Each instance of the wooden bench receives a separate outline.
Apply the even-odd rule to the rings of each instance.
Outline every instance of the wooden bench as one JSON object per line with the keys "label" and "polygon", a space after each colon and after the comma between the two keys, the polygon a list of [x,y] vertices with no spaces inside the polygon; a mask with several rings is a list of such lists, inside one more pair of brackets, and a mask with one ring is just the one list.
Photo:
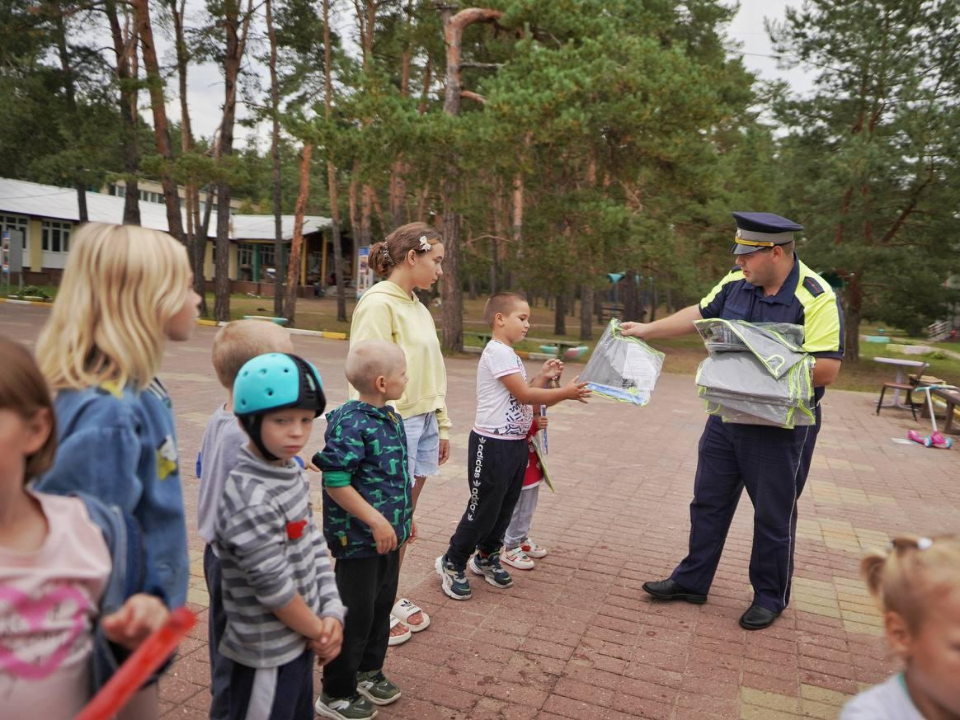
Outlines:
{"label": "wooden bench", "polygon": [[605,303],[601,305],[600,319],[602,323],[607,323],[614,318],[622,320],[623,318],[623,305],[620,303]]}
{"label": "wooden bench", "polygon": [[[946,405],[946,410],[945,425],[942,432],[947,433],[960,433],[960,428],[954,429],[953,427],[955,407],[960,406],[960,391],[938,388],[930,391],[931,395],[943,401]],[[924,404],[922,412],[925,418],[930,412]]]}

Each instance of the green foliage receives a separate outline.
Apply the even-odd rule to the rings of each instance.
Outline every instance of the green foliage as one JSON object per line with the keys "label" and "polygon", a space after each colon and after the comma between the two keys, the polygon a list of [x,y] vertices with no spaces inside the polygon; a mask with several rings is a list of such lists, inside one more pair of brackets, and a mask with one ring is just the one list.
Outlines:
{"label": "green foliage", "polygon": [[[819,69],[815,95],[797,99],[781,87],[772,107],[789,134],[781,142],[782,189],[785,208],[807,226],[803,256],[846,280],[845,301],[849,327],[855,328],[861,314],[885,318],[916,330],[941,314],[951,297],[943,282],[960,269],[954,236],[957,183],[956,160],[960,152],[960,57],[955,28],[960,6],[955,0],[934,3],[926,0],[867,0],[855,4],[834,0],[807,0],[799,10],[789,10],[785,24],[772,29],[780,49],[800,60],[815,63]],[[856,358],[858,338],[853,330],[846,345]]]}

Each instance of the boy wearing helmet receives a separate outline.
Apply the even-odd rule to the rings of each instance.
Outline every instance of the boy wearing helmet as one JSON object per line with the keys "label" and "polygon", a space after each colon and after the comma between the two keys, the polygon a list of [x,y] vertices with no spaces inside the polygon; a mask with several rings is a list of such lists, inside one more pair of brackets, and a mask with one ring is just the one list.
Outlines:
{"label": "boy wearing helmet", "polygon": [[338,593],[325,542],[314,521],[306,475],[293,459],[309,440],[313,422],[326,405],[317,368],[294,354],[272,353],[253,358],[242,367],[234,385],[234,411],[251,441],[240,449],[237,465],[229,476],[217,512],[214,543],[222,565],[223,604],[228,622],[218,651],[231,664],[227,716],[231,719],[293,720],[311,717],[313,693],[313,655],[324,665],[340,652],[345,610]]}
{"label": "boy wearing helmet", "polygon": [[344,370],[351,385],[359,391],[359,399],[349,401],[328,415],[325,450],[315,455],[312,462],[323,471],[324,501],[324,533],[335,557],[337,585],[349,612],[344,633],[343,651],[337,659],[324,667],[322,693],[315,707],[317,714],[335,720],[368,720],[377,714],[374,705],[387,705],[399,699],[401,690],[383,675],[382,669],[390,634],[391,612],[399,580],[400,547],[415,535],[412,519],[412,492],[407,459],[407,443],[403,419],[387,402],[401,398],[407,383],[405,354],[397,344],[372,339],[351,345]]}

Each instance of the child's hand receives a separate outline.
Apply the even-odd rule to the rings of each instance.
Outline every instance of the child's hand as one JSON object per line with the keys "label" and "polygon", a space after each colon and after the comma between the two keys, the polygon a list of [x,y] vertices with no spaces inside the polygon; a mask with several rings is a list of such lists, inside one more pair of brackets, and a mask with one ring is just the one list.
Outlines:
{"label": "child's hand", "polygon": [[411,519],[411,532],[407,542],[413,544],[419,537],[417,525],[415,520]]}
{"label": "child's hand", "polygon": [[169,611],[158,598],[145,594],[137,594],[130,597],[118,611],[101,619],[101,626],[107,639],[130,650],[136,649],[151,633],[161,628],[168,618]]}
{"label": "child's hand", "polygon": [[306,467],[307,470],[318,473],[321,472],[321,468],[319,468],[312,460],[307,462]]}
{"label": "child's hand", "polygon": [[593,393],[586,387],[588,383],[579,383],[579,374],[564,387],[564,398],[570,400],[576,400],[583,403],[587,403],[586,399]]}
{"label": "child's hand", "polygon": [[449,439],[441,439],[439,442],[439,452],[438,465],[443,465],[449,459],[450,449]]}
{"label": "child's hand", "polygon": [[558,359],[551,359],[544,362],[541,372],[542,376],[549,381],[550,380],[559,379],[563,370],[563,363]]}
{"label": "child's hand", "polygon": [[398,545],[398,539],[395,531],[390,523],[381,515],[379,520],[371,527],[376,544],[378,553],[383,554],[390,552],[396,549]]}
{"label": "child's hand", "polygon": [[341,624],[336,618],[326,617],[320,619],[320,633],[310,641],[310,646],[318,658],[318,665],[322,667],[337,657],[341,651],[343,636],[343,628]]}
{"label": "child's hand", "polygon": [[537,427],[537,431],[547,429],[549,423],[549,419],[545,416],[538,416],[540,415],[534,417],[534,421]]}

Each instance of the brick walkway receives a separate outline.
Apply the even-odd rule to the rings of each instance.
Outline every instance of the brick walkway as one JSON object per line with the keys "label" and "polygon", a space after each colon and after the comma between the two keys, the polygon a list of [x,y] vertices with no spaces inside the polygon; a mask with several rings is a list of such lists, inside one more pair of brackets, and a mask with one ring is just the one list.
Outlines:
{"label": "brick walkway", "polygon": [[[644,580],[664,577],[685,553],[697,440],[706,420],[689,376],[663,374],[653,402],[642,410],[598,400],[587,406],[564,405],[551,410],[551,465],[558,493],[543,492],[533,530],[552,553],[529,573],[515,571],[516,585],[506,592],[475,581],[473,600],[458,604],[441,594],[433,572],[433,559],[442,552],[465,503],[466,435],[474,413],[475,359],[448,361],[450,413],[456,425],[450,461],[425,489],[417,516],[421,538],[408,553],[400,588],[433,616],[433,627],[389,653],[386,671],[403,689],[404,699],[380,712],[380,718],[440,719],[535,718],[783,719],[800,717],[835,718],[846,697],[886,677],[894,668],[882,641],[879,617],[856,574],[860,552],[901,532],[937,533],[956,529],[960,497],[957,453],[897,443],[914,424],[906,412],[891,410],[876,418],[871,394],[827,392],[825,420],[808,486],[800,502],[795,588],[791,605],[771,629],[750,634],[740,629],[736,620],[752,599],[747,572],[753,517],[745,494],[707,605],[651,603],[639,588]],[[200,327],[190,344],[171,345],[162,372],[176,405],[188,519],[195,516],[197,482],[192,469],[204,424],[222,395],[208,361],[213,328]],[[165,718],[205,718],[209,700],[202,547],[191,525],[193,572],[190,600],[201,621],[161,687]],[[346,399],[342,367],[347,343],[298,337],[295,346],[320,367],[332,404]],[[0,332],[31,342],[48,311],[0,304]],[[318,424],[310,448],[322,444],[322,424]]]}

